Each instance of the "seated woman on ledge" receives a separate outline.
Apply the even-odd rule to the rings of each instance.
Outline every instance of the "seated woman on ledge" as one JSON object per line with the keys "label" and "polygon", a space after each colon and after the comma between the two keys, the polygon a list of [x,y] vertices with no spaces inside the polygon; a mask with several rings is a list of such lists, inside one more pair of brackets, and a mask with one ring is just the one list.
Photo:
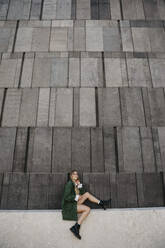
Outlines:
{"label": "seated woman on ledge", "polygon": [[[78,238],[81,239],[81,237],[79,233],[80,225],[90,212],[91,208],[82,203],[87,199],[93,202],[99,204],[102,208],[106,209],[104,204],[110,201],[111,199],[107,201],[101,200],[98,199],[88,192],[86,192],[84,188],[82,183],[80,183],[80,182],[77,170],[72,170],[69,174],[69,179],[64,188],[64,192],[62,200],[62,214],[63,220],[76,220],[76,223],[70,229],[73,234]],[[82,213],[82,214],[78,220],[77,212],[78,213]]]}

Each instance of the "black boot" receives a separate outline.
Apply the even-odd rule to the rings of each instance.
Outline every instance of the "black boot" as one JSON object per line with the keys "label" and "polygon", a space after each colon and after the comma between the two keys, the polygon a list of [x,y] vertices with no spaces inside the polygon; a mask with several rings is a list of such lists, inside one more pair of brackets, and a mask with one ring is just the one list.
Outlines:
{"label": "black boot", "polygon": [[76,224],[70,228],[70,229],[75,236],[79,239],[81,239],[81,237],[79,233],[80,226],[76,221]]}
{"label": "black boot", "polygon": [[106,209],[105,205],[108,205],[108,203],[111,203],[111,198],[108,200],[100,200],[99,204],[105,211]]}

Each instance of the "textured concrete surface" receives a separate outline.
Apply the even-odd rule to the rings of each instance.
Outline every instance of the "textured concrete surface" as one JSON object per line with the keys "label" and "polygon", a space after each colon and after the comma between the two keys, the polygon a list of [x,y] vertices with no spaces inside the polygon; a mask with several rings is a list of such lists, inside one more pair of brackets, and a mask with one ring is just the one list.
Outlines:
{"label": "textured concrete surface", "polygon": [[31,211],[0,211],[0,222],[3,223],[0,227],[0,247],[5,248],[34,248],[38,247],[45,248],[81,247],[102,248],[116,248],[120,247],[125,248],[164,248],[165,244],[165,207],[160,208],[123,209],[99,210],[92,210],[80,227],[81,240],[77,239],[70,231],[69,228],[76,222],[63,220],[62,219],[60,210],[44,211],[39,210]]}
{"label": "textured concrete surface", "polygon": [[[143,213],[138,220],[138,212],[132,210],[128,212],[132,217],[123,223],[124,232],[120,234],[121,215],[127,211],[120,212],[119,208],[152,207],[165,207],[165,49],[165,0],[23,0],[0,0],[0,210],[52,210],[60,208],[64,186],[67,180],[67,173],[73,168],[77,169],[87,191],[99,198],[104,199],[112,198],[112,204],[106,213],[92,211],[89,224],[91,235],[87,232],[87,246],[101,245],[119,247],[122,243],[127,247],[134,247],[133,236],[138,248],[151,247],[162,247],[161,226],[158,233],[154,230],[156,218],[163,212],[155,214],[155,210],[151,212],[150,225],[145,220],[143,228],[138,223]],[[67,239],[61,240],[61,236],[52,236],[52,230],[58,230],[58,226],[53,226],[49,223],[51,212],[47,212],[48,216],[42,219],[39,212],[21,212],[25,219],[29,217],[29,229],[23,229],[18,233],[13,234],[13,238],[18,237],[16,242],[21,242],[25,238],[24,246],[29,246],[28,239],[24,234],[36,229],[34,220],[42,224],[39,243],[34,247],[50,242],[50,247],[54,246],[51,242],[63,242],[67,247]],[[100,215],[99,222],[107,221],[106,234],[99,233],[100,227],[92,224],[96,212]],[[2,248],[19,248],[12,239],[7,243],[2,244]],[[102,240],[92,240],[95,227],[97,238],[101,235]],[[4,220],[1,226],[8,225],[4,230],[10,230],[9,222]],[[87,205],[95,209],[99,207],[87,201]],[[60,222],[58,212],[56,213],[54,223]],[[156,246],[154,242],[150,245],[152,238],[161,244]],[[128,231],[130,227],[131,235],[128,241]],[[66,226],[62,226],[60,221],[61,233]],[[113,211],[111,216],[111,211],[115,207],[118,211]],[[18,223],[19,217],[12,221]],[[113,224],[118,223],[111,227],[111,217]],[[37,240],[37,234],[32,238]],[[49,230],[43,231],[46,226]]]}

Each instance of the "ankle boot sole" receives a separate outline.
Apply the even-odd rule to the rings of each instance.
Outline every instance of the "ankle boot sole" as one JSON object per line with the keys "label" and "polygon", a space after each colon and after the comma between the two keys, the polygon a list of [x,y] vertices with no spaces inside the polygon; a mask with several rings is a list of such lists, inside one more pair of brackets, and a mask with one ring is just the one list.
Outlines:
{"label": "ankle boot sole", "polygon": [[81,239],[81,236],[76,233],[75,228],[74,230],[72,226],[70,229],[70,230],[74,235],[76,237],[79,239]]}

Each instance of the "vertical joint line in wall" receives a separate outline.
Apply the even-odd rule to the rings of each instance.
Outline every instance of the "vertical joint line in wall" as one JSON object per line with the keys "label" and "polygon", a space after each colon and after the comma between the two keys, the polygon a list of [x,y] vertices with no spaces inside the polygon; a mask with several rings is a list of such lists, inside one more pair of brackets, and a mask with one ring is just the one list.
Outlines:
{"label": "vertical joint line in wall", "polygon": [[29,20],[30,20],[32,8],[32,1],[34,0],[31,0],[30,3],[29,18]]}
{"label": "vertical joint line in wall", "polygon": [[27,127],[27,139],[25,151],[25,162],[24,171],[26,174],[27,170],[27,165],[28,157],[29,147],[30,133],[30,127]]}
{"label": "vertical joint line in wall", "polygon": [[7,88],[4,89],[4,94],[2,102],[2,108],[0,118],[0,126],[2,126],[2,122],[4,110],[5,101],[7,92]]}
{"label": "vertical joint line in wall", "polygon": [[142,0],[143,9],[144,13],[145,21],[146,19],[146,13],[144,4],[144,0]]}
{"label": "vertical joint line in wall", "polygon": [[6,21],[8,17],[8,14],[10,6],[11,0],[9,0],[7,11],[6,16]]}
{"label": "vertical joint line in wall", "polygon": [[162,184],[163,198],[163,203],[165,207],[165,181],[163,175],[163,171],[161,171],[160,173],[159,171],[161,178]]}
{"label": "vertical joint line in wall", "polygon": [[163,86],[162,91],[163,89],[164,101],[165,99],[165,88]]}
{"label": "vertical joint line in wall", "polygon": [[129,78],[128,69],[127,56],[127,52],[123,52],[125,61],[126,69],[127,81],[128,87],[130,87]]}
{"label": "vertical joint line in wall", "polygon": [[[146,113],[145,108],[144,99],[142,87],[140,87],[141,94],[142,98],[142,102],[143,106],[144,114],[145,126],[147,127]],[[147,88],[146,89],[147,91]]]}
{"label": "vertical joint line in wall", "polygon": [[90,139],[90,171],[91,173],[93,168],[92,167],[92,146],[91,135],[92,131],[91,133],[91,127],[89,127]]}
{"label": "vertical joint line in wall", "polygon": [[120,20],[117,20],[119,32],[120,38],[120,50],[123,51],[122,38],[121,29],[120,24]]}
{"label": "vertical joint line in wall", "polygon": [[48,113],[48,124],[46,125],[50,126],[50,116],[51,112],[50,114],[51,109],[50,111],[51,106],[50,108],[51,104],[51,99],[52,87],[50,87],[49,90],[49,100]]}
{"label": "vertical joint line in wall", "polygon": [[34,78],[34,65],[36,57],[36,52],[32,53],[34,54],[32,68],[32,73],[31,82],[31,86],[30,86],[32,89],[32,86]]}
{"label": "vertical joint line in wall", "polygon": [[73,148],[72,145],[73,147],[72,140],[73,129],[75,128],[72,127],[70,128],[71,132],[71,142],[70,140],[71,144],[71,170],[72,168],[72,158],[73,160],[72,155],[72,150]]}
{"label": "vertical joint line in wall", "polygon": [[14,148],[13,155],[12,166],[11,171],[14,172],[13,170],[14,164],[14,160],[16,148],[17,141],[18,127],[14,127],[16,128],[16,132],[14,144]]}
{"label": "vertical joint line in wall", "polygon": [[51,153],[51,168],[50,173],[53,173],[53,155],[54,141],[53,143],[54,137],[54,127],[50,127],[52,130],[52,140]]}
{"label": "vertical joint line in wall", "polygon": [[102,135],[103,145],[103,156],[104,170],[104,174],[106,172],[105,169],[106,169],[105,164],[105,151],[104,138],[104,126],[101,127],[102,131]]}
{"label": "vertical joint line in wall", "polygon": [[97,0],[98,8],[98,20],[100,20],[100,0]]}
{"label": "vertical joint line in wall", "polygon": [[156,153],[155,148],[156,150],[154,143],[154,135],[156,134],[153,134],[154,130],[152,129],[155,127],[150,127],[151,131],[152,140],[152,144],[154,156],[154,162],[155,168],[155,172],[158,172],[157,163],[156,157]]}
{"label": "vertical joint line in wall", "polygon": [[[77,0],[74,0],[75,2],[75,11],[74,9],[75,13],[75,19],[77,19]],[[72,1],[73,1],[73,0],[72,0]]]}
{"label": "vertical joint line in wall", "polygon": [[23,69],[25,57],[25,52],[23,52],[21,64],[20,73],[19,77],[18,88],[20,88],[22,76]]}
{"label": "vertical joint line in wall", "polygon": [[147,53],[147,61],[150,74],[151,81],[152,87],[153,89],[153,82],[151,70],[149,59],[149,53],[147,51],[146,55]]}
{"label": "vertical joint line in wall", "polygon": [[117,127],[113,127],[114,133],[115,148],[115,152],[116,164],[116,172],[119,173],[119,162],[118,153],[118,149],[117,134]]}
{"label": "vertical joint line in wall", "polygon": [[16,27],[15,31],[13,44],[12,48],[12,52],[10,53],[14,53],[15,45],[17,37],[18,30],[19,26],[19,22],[21,21],[17,20]]}
{"label": "vertical joint line in wall", "polygon": [[41,7],[40,16],[40,20],[42,20],[43,8],[44,4],[44,0],[41,0]]}
{"label": "vertical joint line in wall", "polygon": [[78,97],[77,103],[78,101],[78,127],[80,127],[80,92],[81,88],[79,86],[78,89],[78,96],[77,99]]}
{"label": "vertical joint line in wall", "polygon": [[122,87],[118,87],[119,101],[120,109],[121,123],[121,127],[123,124],[123,119],[122,112],[122,108],[121,95],[120,88]]}
{"label": "vertical joint line in wall", "polygon": [[124,18],[123,15],[123,11],[122,0],[119,0],[120,7],[121,13],[121,20],[125,19]]}
{"label": "vertical joint line in wall", "polygon": [[[75,28],[76,20],[72,20],[73,22],[73,45],[72,48],[74,52],[75,46]],[[68,36],[68,31],[67,33],[67,38]],[[68,53],[69,55],[69,52]]]}
{"label": "vertical joint line in wall", "polygon": [[68,52],[67,61],[67,89],[69,86],[69,57],[70,57]]}
{"label": "vertical joint line in wall", "polygon": [[[85,51],[83,52],[87,52],[87,20],[84,20],[84,25],[85,39],[85,50],[84,48]],[[80,53],[80,60],[82,57],[82,50]]]}
{"label": "vertical joint line in wall", "polygon": [[[50,22],[50,31],[49,35],[48,48],[48,52],[51,52],[50,49],[51,36],[52,30],[52,19]],[[35,53],[36,53],[36,52],[35,51]]]}
{"label": "vertical joint line in wall", "polygon": [[74,104],[75,100],[74,98],[75,96],[75,89],[73,86],[72,90],[73,94],[72,101],[73,108],[72,109],[72,128],[74,125],[74,115],[75,117],[74,112],[75,108]]}
{"label": "vertical joint line in wall", "polygon": [[109,19],[112,20],[111,7],[111,5],[110,0],[108,0],[108,4],[109,12]]}
{"label": "vertical joint line in wall", "polygon": [[5,174],[6,173],[2,173],[2,181],[0,189],[1,189],[0,192],[0,208],[1,210],[2,199],[3,189],[3,185]]}
{"label": "vertical joint line in wall", "polygon": [[30,178],[31,174],[29,173],[27,173],[28,177],[28,181],[27,192],[27,204],[26,202],[27,206],[27,210],[28,208],[29,194],[30,188],[30,182],[31,176]]}
{"label": "vertical joint line in wall", "polygon": [[95,104],[96,118],[96,127],[100,126],[99,125],[99,115],[98,102],[98,89],[99,88],[95,87]]}
{"label": "vertical joint line in wall", "polygon": [[[79,76],[79,87],[81,87],[81,52],[78,52],[79,56],[78,55],[79,63],[79,73],[80,71]],[[85,27],[84,26],[84,28],[85,28]],[[86,42],[85,41],[85,43],[86,43]],[[85,44],[85,46],[86,46],[86,45]]]}
{"label": "vertical joint line in wall", "polygon": [[138,188],[137,177],[137,173],[135,171],[135,176],[136,190],[137,202],[137,206],[140,207],[139,202]]}
{"label": "vertical joint line in wall", "polygon": [[141,156],[142,164],[142,172],[145,172],[144,163],[143,153],[142,144],[142,140],[141,131],[141,127],[140,126],[138,127],[139,133],[140,147]]}
{"label": "vertical joint line in wall", "polygon": [[37,100],[37,104],[35,105],[37,105],[36,107],[36,111],[37,115],[36,113],[35,123],[35,127],[37,127],[38,122],[37,124],[38,120],[38,115],[39,107],[40,93],[41,87],[36,88],[37,90],[37,98],[36,96]]}
{"label": "vertical joint line in wall", "polygon": [[105,61],[104,52],[100,53],[102,54],[102,62],[103,76],[103,88],[106,88],[106,83],[105,70]]}
{"label": "vertical joint line in wall", "polygon": [[162,23],[164,31],[165,33],[165,21],[162,20]]}
{"label": "vertical joint line in wall", "polygon": [[131,20],[128,20],[129,24],[130,31],[131,35],[131,40],[132,42],[133,52],[132,51],[133,55],[135,51],[136,53],[135,49],[133,37],[132,27]]}
{"label": "vertical joint line in wall", "polygon": [[76,0],[71,0],[71,20],[75,20],[76,18]]}
{"label": "vertical joint line in wall", "polygon": [[[54,88],[55,93],[55,97],[54,110],[54,116],[53,125],[56,126],[56,111],[57,105],[57,101],[58,93],[57,95],[58,91],[57,93],[58,89],[59,88]],[[53,88],[52,87],[52,89],[53,89]]]}

